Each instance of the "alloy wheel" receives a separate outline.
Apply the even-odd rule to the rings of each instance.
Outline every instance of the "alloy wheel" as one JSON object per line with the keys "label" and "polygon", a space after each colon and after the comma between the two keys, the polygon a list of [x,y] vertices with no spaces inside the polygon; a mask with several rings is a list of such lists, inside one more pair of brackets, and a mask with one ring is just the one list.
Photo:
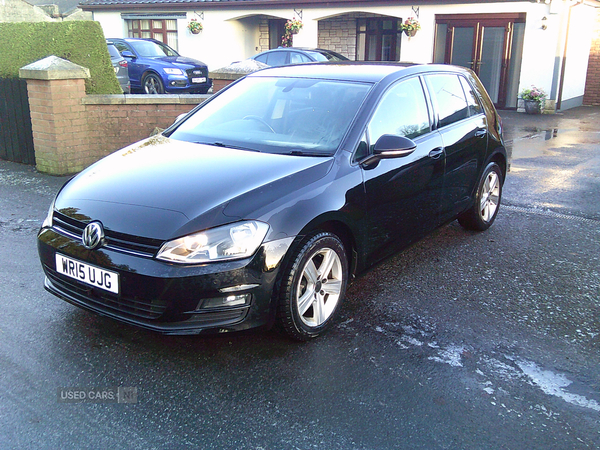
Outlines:
{"label": "alloy wheel", "polygon": [[327,320],[335,310],[342,291],[344,273],[342,263],[337,253],[329,248],[322,248],[311,257],[304,267],[298,285],[296,294],[298,313],[303,323],[311,327],[318,327]]}
{"label": "alloy wheel", "polygon": [[500,187],[499,178],[496,172],[490,171],[487,176],[482,189],[480,204],[480,213],[483,221],[488,222],[493,218],[498,207],[500,195]]}

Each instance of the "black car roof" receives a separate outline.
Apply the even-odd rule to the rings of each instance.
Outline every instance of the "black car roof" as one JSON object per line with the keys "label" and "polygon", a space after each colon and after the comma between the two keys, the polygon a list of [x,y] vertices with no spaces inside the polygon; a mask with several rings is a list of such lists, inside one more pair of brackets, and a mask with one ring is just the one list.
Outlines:
{"label": "black car roof", "polygon": [[388,62],[384,63],[344,61],[316,64],[312,63],[295,65],[282,66],[265,69],[251,74],[248,76],[268,76],[306,78],[318,78],[349,81],[377,83],[390,75],[395,74],[399,77],[418,73],[435,72],[461,72],[467,70],[461,67],[447,65],[431,64],[398,63]]}

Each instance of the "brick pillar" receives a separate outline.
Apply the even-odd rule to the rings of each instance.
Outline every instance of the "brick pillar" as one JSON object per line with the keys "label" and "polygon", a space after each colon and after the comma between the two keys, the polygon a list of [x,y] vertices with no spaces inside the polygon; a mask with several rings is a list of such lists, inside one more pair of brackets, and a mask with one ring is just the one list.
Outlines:
{"label": "brick pillar", "polygon": [[[230,84],[240,78],[244,77],[248,73],[243,73],[221,72],[223,73],[215,72],[211,72],[209,75],[213,82],[213,93],[217,93],[217,92]],[[220,70],[227,70],[224,68]]]}
{"label": "brick pillar", "polygon": [[592,41],[589,58],[588,65],[584,98],[584,105],[600,105],[600,11],[596,15],[596,20],[593,29]]}
{"label": "brick pillar", "polygon": [[89,70],[55,56],[51,56],[19,69],[19,76],[27,80],[28,93],[32,124],[36,166],[39,171],[55,175],[63,175],[76,173],[84,169],[89,163],[87,136],[87,122],[85,116],[85,106],[82,101],[85,96],[85,79],[89,77]]}

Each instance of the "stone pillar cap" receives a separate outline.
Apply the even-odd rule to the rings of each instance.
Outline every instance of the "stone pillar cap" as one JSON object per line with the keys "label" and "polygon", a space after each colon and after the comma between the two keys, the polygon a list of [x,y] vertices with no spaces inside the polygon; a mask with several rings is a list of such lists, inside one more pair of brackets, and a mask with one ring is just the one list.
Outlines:
{"label": "stone pillar cap", "polygon": [[19,74],[20,78],[28,79],[47,80],[74,79],[85,79],[90,78],[90,73],[89,69],[66,60],[53,55],[25,66],[19,69]]}

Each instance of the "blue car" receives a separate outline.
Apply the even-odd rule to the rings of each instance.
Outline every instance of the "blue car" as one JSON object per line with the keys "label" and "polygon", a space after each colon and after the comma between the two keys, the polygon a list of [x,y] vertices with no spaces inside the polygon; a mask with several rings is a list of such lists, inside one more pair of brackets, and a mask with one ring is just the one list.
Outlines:
{"label": "blue car", "polygon": [[174,50],[162,42],[152,39],[126,38],[111,38],[106,41],[113,44],[127,61],[132,93],[159,94],[169,93],[174,94],[190,93],[197,94],[206,94],[212,86],[212,81],[208,76],[208,70],[207,65],[200,61],[180,55]]}

